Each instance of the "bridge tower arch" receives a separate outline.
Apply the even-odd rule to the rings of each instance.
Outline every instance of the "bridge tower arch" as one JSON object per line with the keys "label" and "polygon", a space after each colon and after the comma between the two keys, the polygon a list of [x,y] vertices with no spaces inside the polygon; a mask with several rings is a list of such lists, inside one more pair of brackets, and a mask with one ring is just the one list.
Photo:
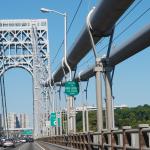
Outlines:
{"label": "bridge tower arch", "polygon": [[26,69],[27,71],[31,73],[33,80],[33,118],[34,138],[37,138],[48,135],[48,129],[46,126],[46,121],[48,121],[50,101],[49,96],[50,96],[50,92],[48,87],[43,86],[43,84],[50,76],[50,57],[49,53],[48,34],[48,26],[47,19],[39,19],[35,20],[25,19],[20,19],[16,20],[0,20],[0,76],[4,74],[4,72],[11,68],[20,67]]}

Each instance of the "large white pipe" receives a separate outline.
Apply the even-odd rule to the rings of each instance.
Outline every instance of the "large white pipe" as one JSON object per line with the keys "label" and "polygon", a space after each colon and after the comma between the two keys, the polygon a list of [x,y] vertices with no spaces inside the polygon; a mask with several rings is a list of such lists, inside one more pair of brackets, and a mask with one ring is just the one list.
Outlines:
{"label": "large white pipe", "polygon": [[109,60],[109,64],[112,66],[114,66],[125,60],[139,52],[144,49],[148,47],[149,45],[150,47],[150,24],[148,25],[147,25],[141,30],[139,31],[141,32],[136,33],[135,36],[130,39],[124,43],[119,47],[118,48],[113,50],[114,51],[111,51]]}
{"label": "large white pipe", "polygon": [[[107,62],[109,63],[105,65],[113,66],[112,67],[118,64],[132,56],[150,46],[150,24],[148,25],[147,25],[141,30],[137,33],[131,38],[127,41],[125,42],[119,47],[115,49],[112,50],[114,51],[111,51],[109,59]],[[85,71],[80,74],[80,81],[84,81],[89,79],[90,78],[95,75],[94,70],[95,65],[94,65],[89,68],[89,69]],[[79,77],[76,77],[75,80],[79,80]],[[102,60],[105,61],[105,60],[106,59]]]}
{"label": "large white pipe", "polygon": [[[134,1],[135,0],[101,0],[96,7],[91,16],[89,21],[90,21],[93,38],[94,38],[94,42],[96,43],[103,37],[109,35],[110,30],[112,29],[116,22],[127,9]],[[67,58],[67,60],[72,70],[90,50],[92,47],[90,41],[88,29],[86,25],[84,27],[70,49],[69,54]],[[63,69],[62,65],[61,65],[56,72],[53,77],[54,82],[58,82],[61,81],[64,76]],[[68,71],[66,65],[65,68],[65,73],[69,72]]]}

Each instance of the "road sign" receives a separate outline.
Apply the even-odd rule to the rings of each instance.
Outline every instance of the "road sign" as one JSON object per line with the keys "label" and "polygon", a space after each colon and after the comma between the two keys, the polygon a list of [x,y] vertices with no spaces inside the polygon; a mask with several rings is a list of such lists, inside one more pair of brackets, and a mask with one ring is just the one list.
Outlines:
{"label": "road sign", "polygon": [[55,127],[56,125],[56,113],[54,112],[52,112],[50,116],[50,122],[51,126]]}
{"label": "road sign", "polygon": [[[60,118],[61,113],[59,112],[58,112],[56,117],[56,113],[54,112],[52,112],[50,116],[50,125],[54,127],[56,127],[56,123],[57,123],[58,123],[58,127],[62,126],[61,125],[61,116]],[[56,122],[56,118],[57,118],[57,122]]]}
{"label": "road sign", "polygon": [[23,135],[32,135],[33,134],[32,130],[24,130],[20,133]]}
{"label": "road sign", "polygon": [[79,86],[78,82],[74,81],[69,81],[65,83],[65,93],[70,96],[78,95],[79,93]]}

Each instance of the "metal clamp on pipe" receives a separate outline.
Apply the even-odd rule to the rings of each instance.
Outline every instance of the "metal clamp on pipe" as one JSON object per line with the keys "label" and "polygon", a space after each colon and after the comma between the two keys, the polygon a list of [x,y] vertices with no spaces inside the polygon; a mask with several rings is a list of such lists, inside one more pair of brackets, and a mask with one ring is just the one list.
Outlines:
{"label": "metal clamp on pipe", "polygon": [[103,70],[103,64],[101,60],[102,60],[102,59],[98,57],[97,59],[96,57],[96,65],[94,69],[94,72],[102,72]]}
{"label": "metal clamp on pipe", "polygon": [[87,16],[86,21],[87,28],[89,33],[91,43],[93,50],[95,58],[97,58],[95,45],[92,33],[91,34],[92,27],[90,21],[90,17],[93,12],[95,8],[96,7],[93,7]]}

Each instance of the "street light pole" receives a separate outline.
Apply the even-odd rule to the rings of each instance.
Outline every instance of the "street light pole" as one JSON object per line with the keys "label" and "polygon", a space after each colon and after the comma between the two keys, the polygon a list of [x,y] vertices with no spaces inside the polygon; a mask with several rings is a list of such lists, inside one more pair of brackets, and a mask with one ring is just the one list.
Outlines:
{"label": "street light pole", "polygon": [[48,9],[44,8],[41,8],[40,11],[44,13],[48,13],[51,12],[55,13],[64,17],[64,62],[69,71],[69,81],[71,81],[71,69],[69,65],[68,66],[67,57],[67,14],[66,13],[62,13],[55,10]]}
{"label": "street light pole", "polygon": [[[47,8],[41,8],[41,10],[40,8],[41,12],[47,13],[49,12],[53,12],[60,15],[64,17],[64,63],[67,68],[69,72],[69,81],[71,81],[72,80],[71,75],[71,69],[67,62],[67,15],[66,13],[62,13],[55,10],[45,9]],[[70,96],[68,96],[67,99],[67,112],[68,118],[67,116],[68,120],[68,133],[73,133],[71,132],[75,133],[76,131],[76,120],[74,108],[74,97]]]}

